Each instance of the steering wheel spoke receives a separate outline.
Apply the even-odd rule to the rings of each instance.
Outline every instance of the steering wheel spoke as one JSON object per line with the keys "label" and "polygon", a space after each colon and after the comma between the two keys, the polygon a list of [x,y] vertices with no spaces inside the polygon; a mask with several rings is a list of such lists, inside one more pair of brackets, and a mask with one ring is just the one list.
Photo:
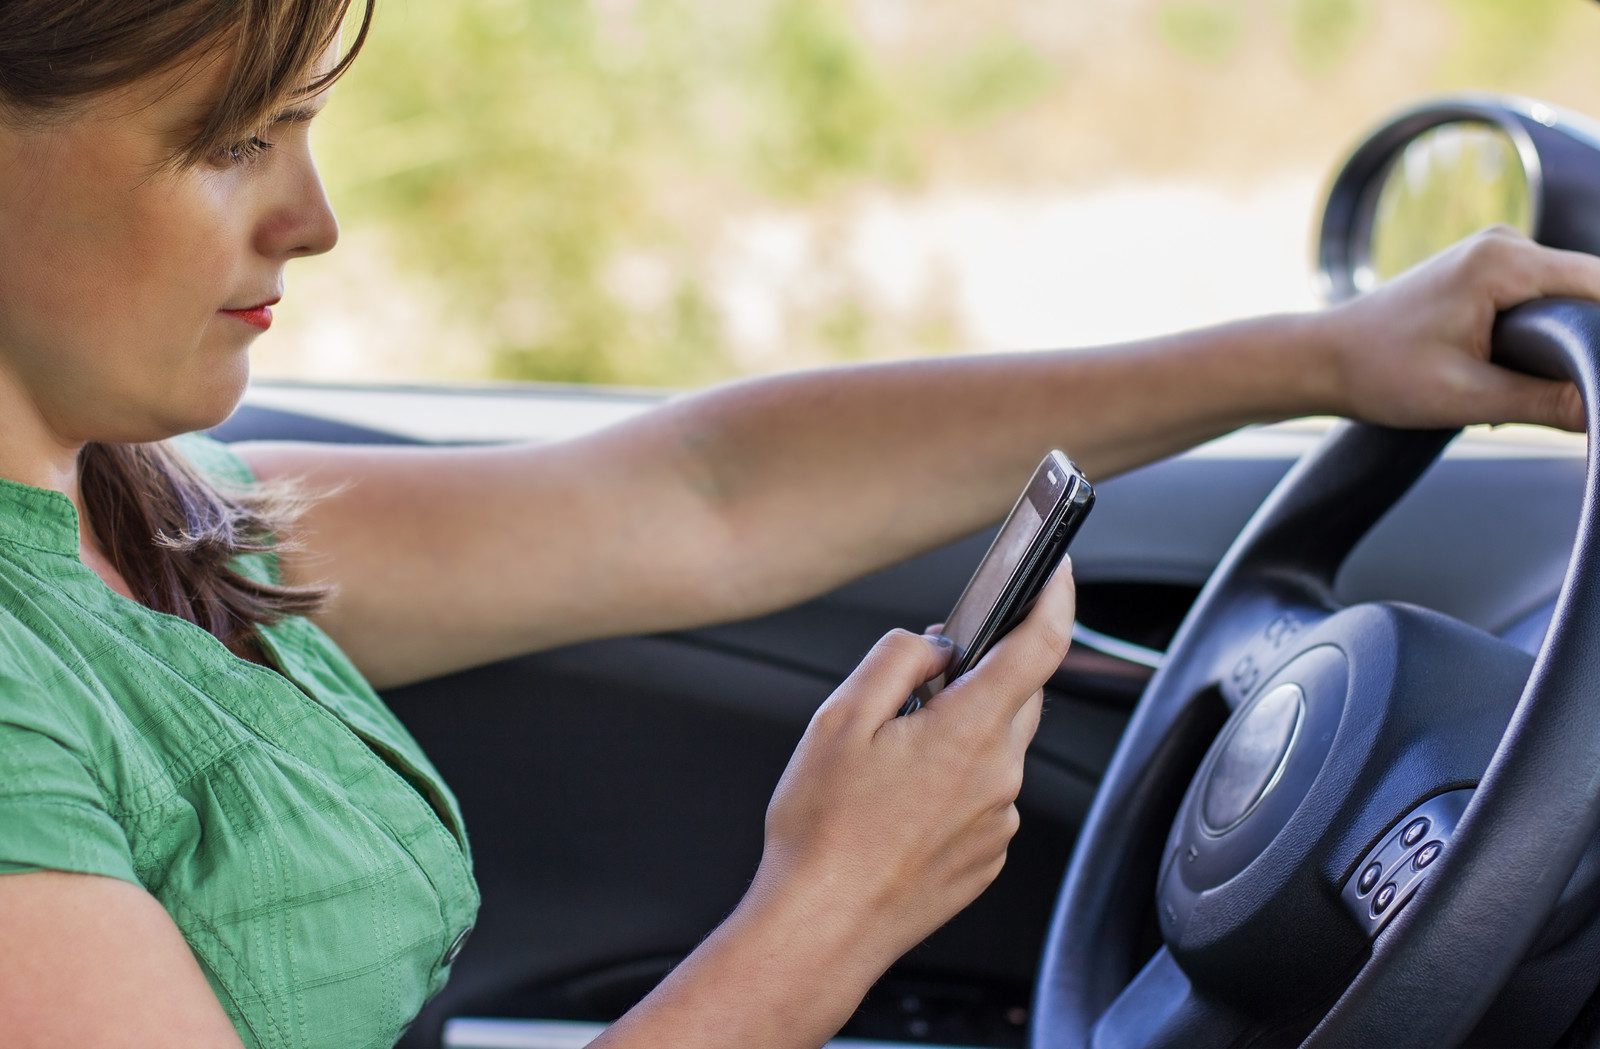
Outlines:
{"label": "steering wheel spoke", "polygon": [[1306,588],[1300,580],[1265,577],[1241,582],[1230,596],[1227,629],[1218,629],[1207,641],[1213,658],[1199,661],[1204,668],[1200,675],[1206,687],[1216,687],[1230,710],[1237,708],[1258,694],[1261,688],[1298,652],[1303,638],[1337,610],[1326,594]]}
{"label": "steering wheel spoke", "polygon": [[1196,1046],[1233,1044],[1253,1026],[1247,1015],[1198,991],[1170,953],[1163,947],[1134,978],[1094,1025],[1090,1043],[1093,1049],[1191,1049]]}

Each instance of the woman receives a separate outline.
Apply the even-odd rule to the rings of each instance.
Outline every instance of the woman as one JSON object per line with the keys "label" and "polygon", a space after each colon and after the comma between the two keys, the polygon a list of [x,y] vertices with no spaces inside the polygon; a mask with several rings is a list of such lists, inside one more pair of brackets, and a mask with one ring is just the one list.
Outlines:
{"label": "woman", "polygon": [[[746,617],[792,603],[997,520],[1047,446],[1065,446],[1097,480],[1255,421],[1332,412],[1405,427],[1516,420],[1582,427],[1573,388],[1508,373],[1485,363],[1495,311],[1536,296],[1600,296],[1600,261],[1490,230],[1354,303],[1316,315],[1272,317],[1106,351],[972,357],[831,370],[744,382],[676,400],[631,422],[558,446],[391,450],[266,443],[229,448],[195,433],[229,416],[246,386],[249,344],[268,325],[288,261],[332,249],[338,232],[310,155],[306,129],[353,53],[336,45],[349,0],[11,0],[0,7],[0,673],[0,873],[0,1025],[7,1045],[389,1046],[447,977],[479,901],[460,815],[436,772],[373,691],[572,641]],[[1042,684],[1064,655],[1074,610],[1070,572],[1058,572],[1030,617],[973,672],[912,717],[893,718],[904,696],[945,662],[937,637],[887,635],[817,713],[772,799],[764,854],[747,899],[662,985],[599,1040],[606,1046],[810,1046],[827,1039],[889,963],[971,901],[1001,869]],[[297,503],[295,479],[323,492]]]}

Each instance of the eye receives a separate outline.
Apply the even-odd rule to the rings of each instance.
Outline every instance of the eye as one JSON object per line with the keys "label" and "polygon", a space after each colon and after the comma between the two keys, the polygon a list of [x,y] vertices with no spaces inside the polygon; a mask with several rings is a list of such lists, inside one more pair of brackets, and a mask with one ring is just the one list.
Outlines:
{"label": "eye", "polygon": [[245,164],[257,159],[273,147],[273,143],[269,142],[258,137],[252,137],[240,143],[222,150],[220,156],[228,162],[234,164]]}

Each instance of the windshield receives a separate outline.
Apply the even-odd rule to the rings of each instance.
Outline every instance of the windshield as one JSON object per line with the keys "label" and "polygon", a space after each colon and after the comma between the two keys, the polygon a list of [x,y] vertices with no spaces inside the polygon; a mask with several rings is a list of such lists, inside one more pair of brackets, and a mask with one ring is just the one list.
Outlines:
{"label": "windshield", "polygon": [[809,365],[912,355],[1103,344],[1266,312],[1313,308],[1310,239],[1327,179],[1365,128],[1421,96],[1463,89],[1517,91],[1586,112],[1600,111],[1600,7],[1571,0],[1500,2],[1337,0],[1077,0],[1069,5],[1012,0],[751,0],[736,4],[666,0],[459,1],[385,8],[364,55],[318,122],[314,139],[345,234],[337,251],[293,266],[279,330],[257,348],[256,377],[362,381],[531,380],[673,388]]}

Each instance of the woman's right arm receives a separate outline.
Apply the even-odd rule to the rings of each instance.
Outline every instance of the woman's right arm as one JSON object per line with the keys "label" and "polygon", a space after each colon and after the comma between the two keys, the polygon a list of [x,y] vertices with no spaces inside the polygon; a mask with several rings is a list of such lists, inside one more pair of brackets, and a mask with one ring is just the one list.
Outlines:
{"label": "woman's right arm", "polygon": [[694,1049],[815,1049],[839,1030],[886,967],[965,907],[997,877],[1016,827],[1024,755],[1039,722],[1043,686],[1067,654],[1075,606],[1070,564],[1062,565],[1026,619],[969,672],[908,718],[895,716],[910,691],[942,670],[949,654],[932,639],[898,631],[888,634],[819,709],[780,781],[767,814],[765,850],[754,883],[733,914],[647,997],[600,1036],[590,1049],[629,1049],[670,1045]]}
{"label": "woman's right arm", "polygon": [[204,1046],[208,1049],[242,1049],[242,1043],[175,923],[157,900],[139,886],[111,877],[48,870],[0,876],[0,1027],[6,1049],[76,1046],[117,1047]]}

